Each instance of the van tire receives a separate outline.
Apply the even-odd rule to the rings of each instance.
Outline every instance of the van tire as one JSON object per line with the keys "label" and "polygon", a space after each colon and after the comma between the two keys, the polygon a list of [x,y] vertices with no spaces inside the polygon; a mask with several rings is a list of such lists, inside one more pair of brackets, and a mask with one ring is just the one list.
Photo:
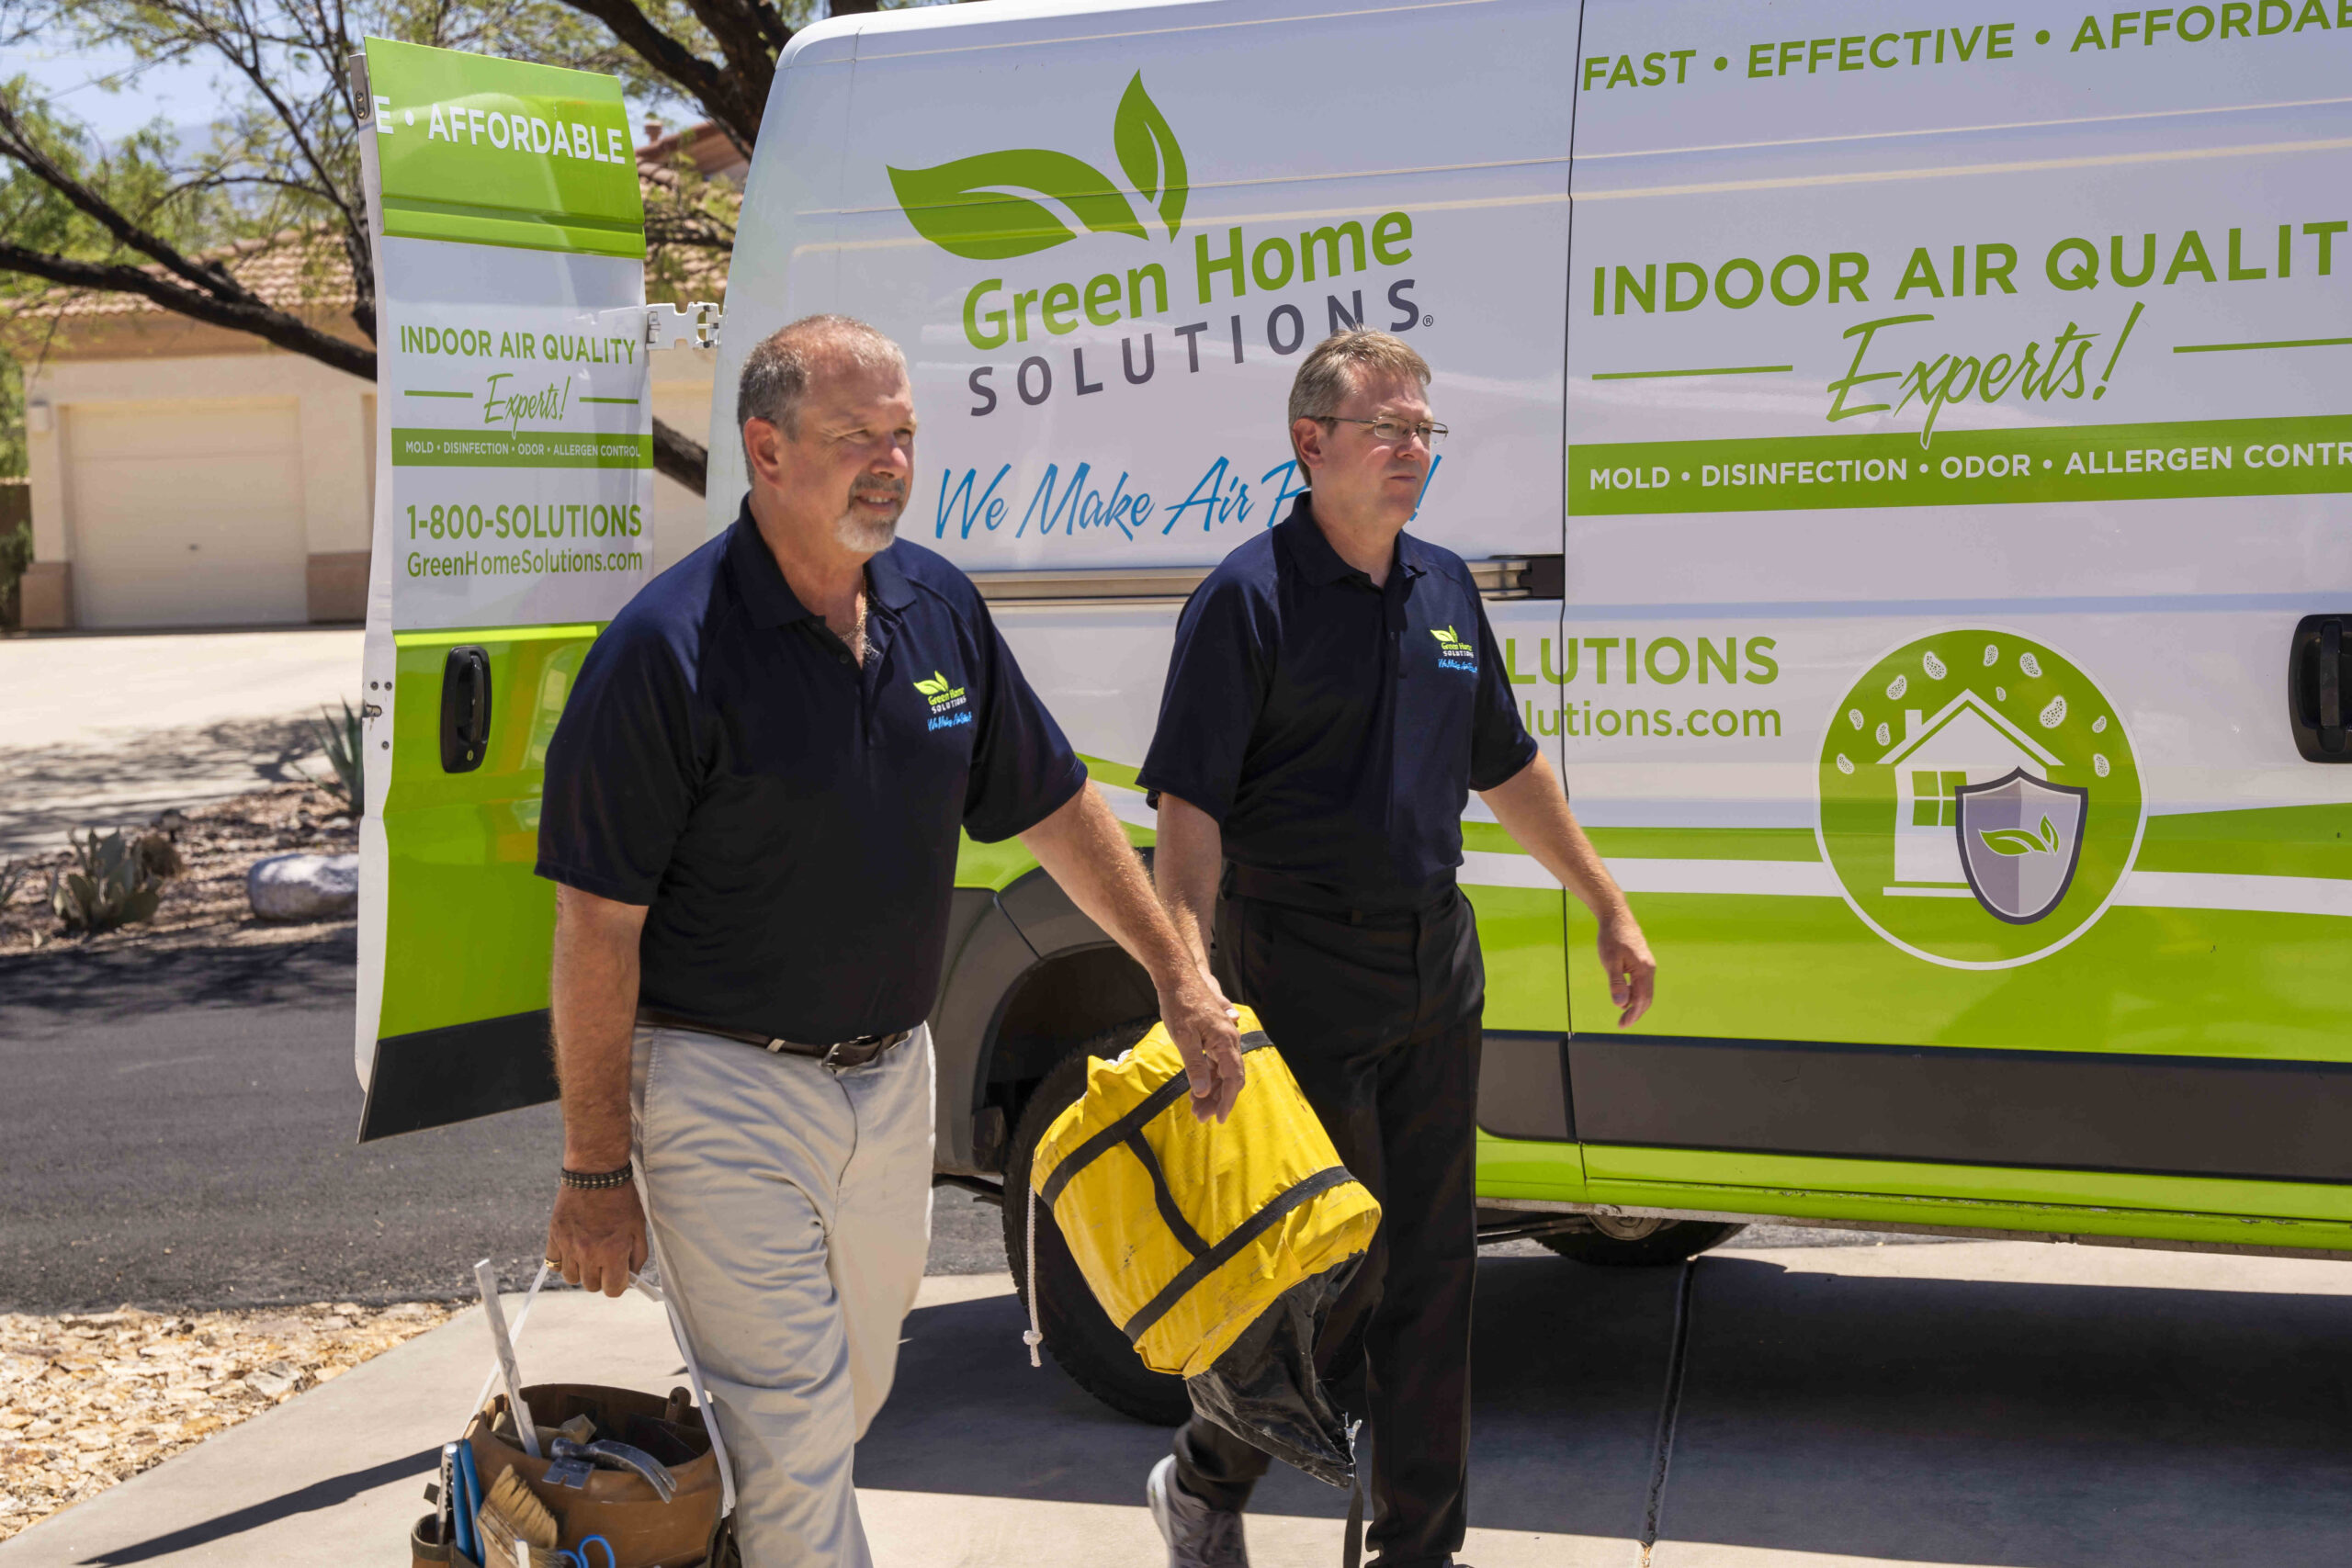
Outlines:
{"label": "van tire", "polygon": [[1667,1221],[1648,1234],[1634,1239],[1614,1238],[1596,1229],[1538,1236],[1539,1244],[1559,1256],[1582,1264],[1608,1267],[1660,1267],[1680,1263],[1723,1244],[1747,1228],[1744,1224],[1698,1221]]}
{"label": "van tire", "polygon": [[[1182,1378],[1150,1371],[1099,1304],[1060,1235],[1050,1209],[1039,1202],[1036,1213],[1038,1320],[1046,1351],[1079,1386],[1113,1409],[1137,1420],[1163,1427],[1180,1425],[1193,1413]],[[1030,1172],[1035,1150],[1054,1119],[1083,1095],[1089,1060],[1116,1056],[1143,1036],[1154,1021],[1146,1019],[1108,1030],[1083,1042],[1049,1071],[1027,1102],[1007,1153],[1002,1218],[1005,1250],[1020,1300],[1028,1307],[1029,1278],[1025,1252]]]}

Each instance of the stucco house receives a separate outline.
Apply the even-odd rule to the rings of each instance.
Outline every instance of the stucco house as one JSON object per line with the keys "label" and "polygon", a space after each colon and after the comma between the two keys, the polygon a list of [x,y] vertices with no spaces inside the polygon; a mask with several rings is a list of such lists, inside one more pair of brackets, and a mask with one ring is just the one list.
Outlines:
{"label": "stucco house", "polygon": [[[198,322],[128,296],[62,296],[52,309],[17,317],[13,345],[25,365],[34,560],[21,586],[22,625],[28,629],[107,629],[355,622],[364,615],[373,487],[375,385],[243,333]],[[350,320],[351,284],[338,248],[322,237],[288,235],[241,246],[217,258],[265,299],[351,341],[364,342]],[[667,348],[651,355],[655,416],[699,440],[707,440],[713,353]],[[658,182],[683,151],[703,173],[726,179],[742,162],[729,142],[703,127],[663,136],[651,125],[639,164]],[[701,498],[657,474],[652,533],[655,565],[666,566],[702,539]],[[693,292],[716,299],[723,272]]]}

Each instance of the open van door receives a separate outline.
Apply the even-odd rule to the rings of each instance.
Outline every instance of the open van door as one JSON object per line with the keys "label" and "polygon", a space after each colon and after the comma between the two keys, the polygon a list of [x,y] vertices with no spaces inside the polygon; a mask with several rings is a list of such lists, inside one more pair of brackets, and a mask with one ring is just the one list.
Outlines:
{"label": "open van door", "polygon": [[533,875],[542,769],[548,742],[587,644],[649,575],[651,431],[641,195],[620,84],[614,78],[369,39],[354,66],[368,115],[361,135],[380,323],[373,547],[364,659],[366,798],[362,826],[356,1070],[367,1091],[361,1141],[537,1103],[555,1095],[547,1027],[554,888]]}

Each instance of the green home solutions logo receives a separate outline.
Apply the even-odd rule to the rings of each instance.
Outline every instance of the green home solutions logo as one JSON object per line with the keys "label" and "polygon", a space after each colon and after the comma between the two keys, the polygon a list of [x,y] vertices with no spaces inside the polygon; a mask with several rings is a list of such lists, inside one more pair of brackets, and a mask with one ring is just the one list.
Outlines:
{"label": "green home solutions logo", "polygon": [[949,677],[935,670],[933,676],[927,679],[916,679],[910,684],[928,703],[930,714],[927,729],[935,731],[972,722],[964,687],[954,685]]}
{"label": "green home solutions logo", "polygon": [[1450,624],[1443,628],[1432,628],[1431,634],[1439,648],[1438,667],[1475,673],[1476,669],[1476,648],[1475,644],[1461,637]]}
{"label": "green home solutions logo", "polygon": [[[931,164],[883,161],[896,207],[933,265],[944,254],[973,265],[945,269],[944,292],[959,292],[962,338],[984,357],[965,371],[972,418],[1103,391],[1163,390],[1221,366],[1284,358],[1342,326],[1370,325],[1402,333],[1435,323],[1414,293],[1415,218],[1406,210],[1316,211],[1295,219],[1261,213],[1241,222],[1189,214],[1193,167],[1176,130],[1136,72],[1109,114],[1107,148],[1091,127],[1070,130],[1064,148],[1014,147]],[[966,536],[980,516],[992,530],[1011,502],[983,489],[989,475],[970,470],[946,479]],[[1102,525],[1132,530],[1153,513],[1148,491],[1090,500]],[[1229,511],[1248,504],[1245,481],[1215,464],[1190,504]],[[1049,513],[1057,503],[1040,491],[1035,504]],[[1162,531],[1184,520],[1170,508]]]}
{"label": "green home solutions logo", "polygon": [[[904,216],[923,237],[951,254],[973,261],[998,261],[1035,254],[1077,238],[1074,230],[1032,195],[1057,201],[1089,231],[1149,238],[1124,190],[1089,163],[1065,152],[1040,149],[1014,149],[969,156],[925,169],[888,168]],[[1117,107],[1112,129],[1112,146],[1132,188],[1158,215],[1171,243],[1180,230],[1188,195],[1185,158],[1171,126],[1148,94],[1139,71],[1131,80]]]}
{"label": "green home solutions logo", "polygon": [[2143,813],[2136,758],[2117,712],[2089,676],[2045,643],[1987,628],[1955,628],[1907,643],[1881,659],[1853,684],[1829,724],[1819,758],[1820,845],[1851,907],[1880,935],[1912,954],[1949,967],[2000,968],[2033,961],[2065,945],[2098,919],[2135,855]]}

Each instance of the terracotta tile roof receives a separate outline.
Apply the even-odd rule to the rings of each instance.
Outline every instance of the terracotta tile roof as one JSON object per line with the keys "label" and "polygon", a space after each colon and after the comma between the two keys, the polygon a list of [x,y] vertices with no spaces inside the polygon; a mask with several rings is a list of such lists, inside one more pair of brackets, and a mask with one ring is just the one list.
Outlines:
{"label": "terracotta tile roof", "polygon": [[[355,299],[350,271],[341,247],[328,232],[287,231],[269,237],[242,243],[198,255],[198,261],[220,263],[243,285],[274,306],[307,315],[347,310]],[[17,313],[26,317],[79,319],[165,313],[161,307],[139,296],[57,288]],[[177,276],[159,265],[149,265],[141,270],[167,279]]]}
{"label": "terracotta tile roof", "polygon": [[640,165],[667,166],[684,148],[704,176],[727,179],[740,186],[749,171],[749,160],[716,123],[707,120],[677,130],[664,132],[660,120],[646,121],[647,141],[636,151]]}

